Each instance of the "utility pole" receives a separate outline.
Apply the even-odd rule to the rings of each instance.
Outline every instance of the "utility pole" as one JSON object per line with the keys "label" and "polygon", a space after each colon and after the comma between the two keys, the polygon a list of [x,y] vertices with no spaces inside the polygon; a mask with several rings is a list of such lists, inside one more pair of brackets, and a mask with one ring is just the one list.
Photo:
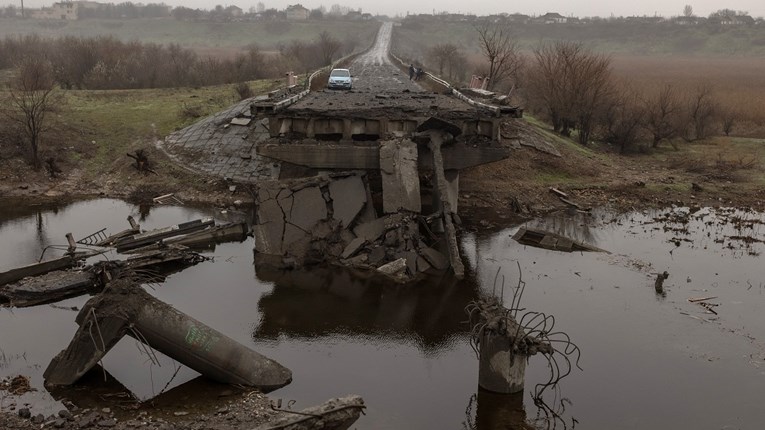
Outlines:
{"label": "utility pole", "polygon": [[23,0],[21,0],[21,17],[24,18],[24,4]]}

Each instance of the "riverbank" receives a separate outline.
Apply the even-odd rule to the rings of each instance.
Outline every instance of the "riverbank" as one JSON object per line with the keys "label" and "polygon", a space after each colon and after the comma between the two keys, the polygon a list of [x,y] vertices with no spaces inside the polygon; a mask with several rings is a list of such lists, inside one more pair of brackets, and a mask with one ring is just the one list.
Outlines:
{"label": "riverbank", "polygon": [[[676,205],[685,206],[748,206],[761,211],[765,197],[763,166],[764,142],[750,139],[717,138],[702,142],[663,147],[649,154],[620,155],[603,145],[581,146],[572,141],[555,136],[541,124],[531,118],[511,123],[514,133],[527,143],[536,139],[554,147],[562,156],[558,156],[522,145],[509,159],[462,172],[459,208],[465,230],[475,230],[511,222],[519,217],[530,218],[546,212],[578,206],[580,211],[600,206],[610,206],[619,211]],[[119,153],[126,148],[111,149],[108,156],[103,155],[78,164],[76,160],[69,160],[59,178],[50,178],[44,170],[34,172],[20,157],[0,160],[0,196],[6,204],[52,204],[99,196],[125,199],[134,203],[151,202],[152,197],[172,193],[184,202],[225,207],[252,203],[246,186],[219,178],[198,174],[176,164],[155,147],[156,135],[134,142],[130,149],[143,148],[152,162],[153,173],[140,172],[132,166],[132,160]],[[117,416],[101,407],[68,410],[70,415],[35,418],[20,418],[17,413],[25,406],[3,397],[0,428],[39,428],[41,424],[56,428],[75,429],[93,427],[186,429],[217,428],[250,428],[272,416],[268,397],[252,392],[213,396],[217,406],[209,411],[180,401],[164,409],[157,409],[154,405],[133,403]],[[563,202],[550,188],[564,192],[569,203]]]}
{"label": "riverbank", "polygon": [[[562,155],[556,156],[524,145],[512,151],[510,159],[466,170],[461,173],[459,211],[468,224],[491,213],[492,218],[502,219],[520,216],[529,217],[577,205],[581,210],[605,205],[619,211],[676,205],[683,206],[723,206],[750,207],[761,210],[765,207],[765,141],[757,139],[718,137],[699,142],[665,144],[649,153],[621,155],[605,144],[596,144],[586,147],[554,134],[543,125],[532,119],[508,121],[524,144],[537,139],[555,148]],[[153,197],[171,193],[184,202],[226,207],[251,204],[252,198],[247,185],[237,184],[229,180],[191,171],[175,163],[153,145],[156,137],[152,136],[129,146],[143,149],[152,163],[152,172],[139,172],[127,157],[112,150],[113,158],[103,156],[78,163],[67,160],[65,170],[54,179],[43,169],[34,172],[21,157],[0,160],[0,196],[3,200],[29,204],[61,203],[85,198],[104,197],[124,199],[136,204],[151,203]],[[569,203],[564,203],[550,188],[562,191]]]}

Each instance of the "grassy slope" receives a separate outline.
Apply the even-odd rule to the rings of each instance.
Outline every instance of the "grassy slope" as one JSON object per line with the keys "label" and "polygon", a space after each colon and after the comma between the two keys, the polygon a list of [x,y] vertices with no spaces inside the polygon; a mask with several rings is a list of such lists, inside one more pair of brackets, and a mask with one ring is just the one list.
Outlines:
{"label": "grassy slope", "polygon": [[[541,139],[554,145],[561,153],[563,157],[555,157],[527,148],[511,152],[510,159],[465,170],[460,176],[460,194],[471,196],[467,207],[488,208],[500,214],[507,213],[508,203],[513,197],[535,209],[542,210],[564,206],[548,191],[548,187],[556,187],[568,193],[573,200],[585,206],[598,206],[609,202],[624,208],[674,204],[678,203],[718,205],[722,204],[751,205],[762,209],[765,199],[765,139],[716,137],[702,142],[663,144],[656,150],[643,154],[620,155],[607,145],[599,144],[583,147],[573,140],[554,134],[548,125],[528,115],[516,126],[520,128],[524,139]],[[702,192],[692,190],[691,183],[701,184]]]}
{"label": "grassy slope", "polygon": [[[28,184],[32,193],[47,193],[51,196],[100,193],[123,197],[135,192],[158,195],[168,192],[183,192],[184,197],[194,200],[208,200],[217,198],[211,194],[205,196],[204,191],[214,187],[209,178],[191,173],[172,162],[153,146],[157,140],[210,114],[220,111],[236,102],[233,84],[210,87],[142,90],[84,91],[67,91],[62,94],[63,100],[55,116],[49,118],[52,129],[43,136],[40,149],[41,159],[54,155],[64,174],[62,180],[50,182],[43,170],[34,173],[19,156],[0,160],[0,171],[6,173],[4,186],[11,192],[19,184]],[[139,174],[131,165],[132,161],[124,155],[137,149],[145,149],[157,175]],[[282,84],[281,80],[263,80],[249,83],[255,93],[265,93]],[[196,107],[201,114],[200,118],[190,118],[182,114],[183,106]]]}
{"label": "grassy slope", "polygon": [[27,20],[0,18],[0,37],[16,35],[26,35],[35,33],[45,37],[77,36],[88,37],[111,35],[123,41],[138,41],[164,44],[177,43],[187,47],[228,48],[237,48],[249,45],[254,43],[265,48],[275,48],[279,43],[295,39],[306,41],[314,39],[323,31],[327,31],[341,41],[356,40],[365,45],[371,42],[377,30],[378,23],[371,21],[317,21],[295,22],[242,22],[220,23],[179,21],[171,18],[163,19],[107,20],[98,19],[75,21],[63,21]]}

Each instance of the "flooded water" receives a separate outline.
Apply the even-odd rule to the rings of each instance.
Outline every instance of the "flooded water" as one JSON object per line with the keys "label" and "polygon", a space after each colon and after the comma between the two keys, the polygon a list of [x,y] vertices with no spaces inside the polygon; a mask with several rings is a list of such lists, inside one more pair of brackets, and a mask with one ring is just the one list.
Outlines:
{"label": "flooded water", "polygon": [[[765,421],[765,410],[759,406],[765,395],[765,297],[765,270],[761,267],[765,227],[762,214],[705,209],[691,211],[683,208],[615,216],[602,211],[591,215],[558,215],[528,223],[592,244],[611,253],[564,253],[524,246],[511,239],[518,226],[486,234],[465,234],[461,246],[469,268],[468,278],[460,283],[446,278],[407,288],[373,280],[359,280],[339,268],[312,273],[255,271],[252,240],[219,246],[207,253],[215,258],[173,275],[150,293],[293,370],[293,382],[269,396],[294,401],[297,409],[350,393],[361,394],[369,408],[356,426],[365,429],[497,429],[517,426],[518,420],[532,421],[538,412],[529,392],[548,377],[547,360],[532,356],[526,374],[526,391],[519,396],[498,396],[477,390],[478,361],[468,342],[465,306],[479,295],[503,290],[507,305],[520,275],[526,284],[522,305],[528,309],[556,315],[555,329],[566,332],[582,351],[581,366],[561,382],[557,394],[567,407],[563,417],[570,428],[573,418],[581,428],[660,429],[693,428],[760,428]],[[34,261],[46,245],[65,245],[65,232],[80,238],[106,226],[111,233],[127,228],[126,215],[141,216],[138,208],[120,201],[101,199],[54,208],[0,208],[0,270]],[[76,328],[74,317],[88,297],[79,297],[50,306],[21,309],[0,308],[0,378],[24,373],[39,390],[22,399],[56,411],[59,405],[42,387],[42,374],[50,359],[67,345]],[[166,390],[181,391],[197,374],[163,357],[161,368],[151,363],[132,340],[124,339],[104,359],[104,368],[142,400]],[[209,215],[221,217],[216,211],[181,207],[155,207],[139,221],[146,228],[160,227]],[[664,295],[655,293],[654,278],[662,271],[669,272]],[[688,298],[714,297],[716,316]]]}

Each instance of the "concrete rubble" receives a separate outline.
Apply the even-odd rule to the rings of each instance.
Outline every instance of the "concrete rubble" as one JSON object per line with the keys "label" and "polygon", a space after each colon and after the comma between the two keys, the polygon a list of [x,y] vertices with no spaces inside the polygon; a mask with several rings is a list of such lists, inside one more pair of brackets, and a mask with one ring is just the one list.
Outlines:
{"label": "concrete rubble", "polygon": [[293,411],[286,409],[273,409],[286,414],[266,424],[257,427],[253,430],[274,430],[278,429],[289,430],[341,430],[350,428],[358,419],[366,407],[362,398],[356,394],[340,398],[333,398],[322,404],[304,409],[300,411]]}
{"label": "concrete rubble", "polygon": [[434,247],[439,240],[421,234],[420,225],[428,220],[413,211],[402,210],[377,218],[366,174],[346,173],[286,181],[272,181],[259,184],[256,188],[256,223],[254,230],[259,263],[284,269],[303,268],[322,263],[329,263],[381,273],[401,282],[413,280],[420,274],[446,270],[449,266],[448,258]]}
{"label": "concrete rubble", "polygon": [[46,384],[52,386],[73,384],[101,360],[124,335],[128,335],[208,377],[220,382],[256,387],[265,392],[287,385],[292,379],[291,371],[278,363],[253,351],[223,334],[152,296],[145,291],[130,278],[125,278],[110,283],[101,294],[89,300],[79,313],[76,320],[79,327],[68,347],[53,359],[44,373]]}

